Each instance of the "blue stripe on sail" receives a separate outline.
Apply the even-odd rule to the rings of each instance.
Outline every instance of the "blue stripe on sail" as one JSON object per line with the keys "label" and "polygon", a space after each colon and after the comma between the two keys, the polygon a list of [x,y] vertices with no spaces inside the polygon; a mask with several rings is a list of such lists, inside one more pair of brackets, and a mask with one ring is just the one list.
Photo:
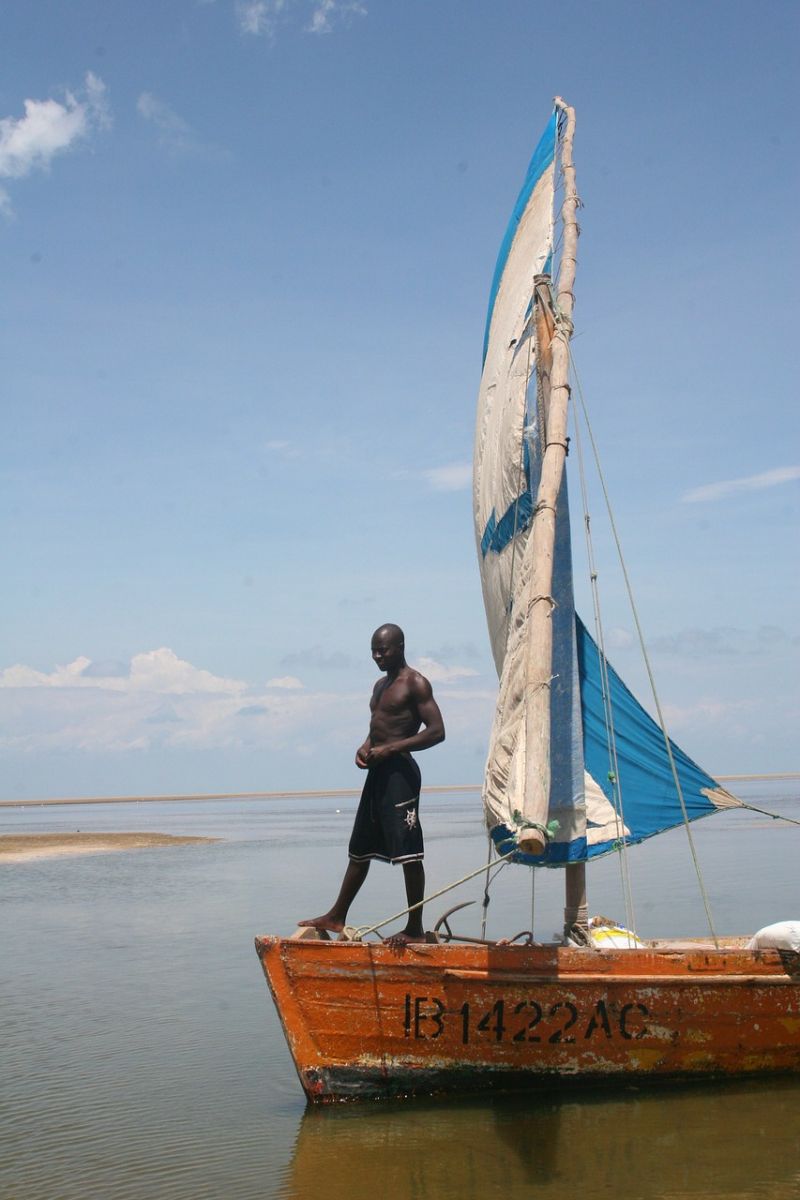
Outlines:
{"label": "blue stripe on sail", "polygon": [[482,537],[480,546],[482,557],[485,558],[490,549],[494,548],[494,539],[497,526],[496,513],[493,508]]}
{"label": "blue stripe on sail", "polygon": [[[557,867],[566,865],[573,862],[584,861],[587,857],[587,843],[583,836],[568,843],[553,841],[548,845],[544,854],[540,856],[534,856],[518,851],[512,856],[511,861],[523,865]],[[504,824],[492,827],[491,836],[499,854],[504,854],[513,848],[514,836]]]}
{"label": "blue stripe on sail", "polygon": [[530,491],[524,491],[509,507],[501,519],[497,522],[495,510],[493,509],[481,541],[481,551],[484,558],[490,551],[499,554],[513,539],[515,535],[527,529],[530,525],[533,511],[533,502]]}
{"label": "blue stripe on sail", "polygon": [[[638,702],[611,666],[607,667],[625,824],[631,832],[626,841],[635,843],[683,823],[683,817],[661,729]],[[583,725],[585,767],[613,804],[613,799],[601,685],[599,652],[596,644],[576,615]],[[671,741],[671,748],[689,819],[693,820],[719,811],[702,793],[702,789],[716,789],[719,785]],[[615,840],[589,847],[589,858],[606,853],[615,847]]]}
{"label": "blue stripe on sail", "polygon": [[528,168],[527,174],[510,219],[500,248],[491,287],[484,341],[483,357],[485,361],[488,346],[490,326],[496,297],[517,227],[537,183],[554,160],[557,123],[557,115],[555,110],[539,141]]}
{"label": "blue stripe on sail", "polygon": [[[523,438],[523,467],[526,489],[509,506],[498,522],[494,507],[489,518],[481,540],[481,552],[484,559],[490,551],[499,554],[519,534],[527,530],[531,524],[533,512],[533,499],[531,487],[531,458],[528,438]],[[528,414],[526,409],[526,425],[528,420]]]}

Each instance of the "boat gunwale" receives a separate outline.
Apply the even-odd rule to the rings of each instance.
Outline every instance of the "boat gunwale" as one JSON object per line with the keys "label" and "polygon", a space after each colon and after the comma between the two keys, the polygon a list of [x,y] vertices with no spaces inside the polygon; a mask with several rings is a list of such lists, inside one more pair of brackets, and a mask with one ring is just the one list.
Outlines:
{"label": "boat gunwale", "polygon": [[[616,964],[639,964],[643,961],[668,963],[674,966],[685,964],[695,978],[711,975],[711,968],[724,963],[732,968],[724,974],[739,974],[738,964],[747,965],[750,973],[760,976],[769,974],[769,967],[779,966],[779,975],[793,975],[789,967],[794,959],[800,969],[800,952],[775,948],[748,949],[745,938],[731,938],[719,945],[686,939],[678,941],[656,939],[637,947],[569,946],[560,943],[506,944],[500,942],[477,944],[454,940],[444,943],[416,943],[400,948],[384,943],[349,940],[299,939],[277,935],[261,935],[254,938],[258,957],[278,947],[292,955],[348,954],[371,959],[381,965],[432,967],[440,963],[444,970],[453,970],[445,963],[449,956],[466,956],[476,964],[457,969],[507,975],[510,970],[519,970],[523,963],[552,963],[556,968],[555,979],[567,974],[586,974],[585,967],[591,962],[599,978],[610,978],[610,968]],[[495,957],[492,963],[481,966],[481,958]],[[671,978],[676,972],[670,971],[660,977]],[[624,970],[623,975],[630,978],[631,972]]]}

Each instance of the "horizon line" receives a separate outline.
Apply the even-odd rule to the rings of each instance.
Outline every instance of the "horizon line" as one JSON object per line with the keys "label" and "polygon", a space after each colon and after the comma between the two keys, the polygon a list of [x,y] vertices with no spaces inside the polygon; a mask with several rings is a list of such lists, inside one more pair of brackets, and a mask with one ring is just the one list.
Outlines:
{"label": "horizon line", "polygon": [[[0,808],[19,807],[100,804],[149,803],[177,803],[189,801],[238,800],[272,800],[292,798],[309,798],[357,796],[361,794],[361,788],[285,790],[247,792],[203,793],[82,797],[25,798],[0,800]],[[719,782],[775,781],[800,779],[800,772],[780,772],[765,774],[731,774],[713,776]],[[482,784],[465,784],[461,785],[430,785],[423,789],[425,793],[481,792]]]}

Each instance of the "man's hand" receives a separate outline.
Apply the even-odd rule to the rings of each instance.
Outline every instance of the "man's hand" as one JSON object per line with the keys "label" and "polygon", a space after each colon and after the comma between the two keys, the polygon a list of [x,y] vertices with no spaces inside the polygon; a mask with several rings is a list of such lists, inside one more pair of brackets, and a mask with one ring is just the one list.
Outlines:
{"label": "man's hand", "polygon": [[370,742],[369,738],[357,749],[355,757],[355,765],[360,769],[366,770],[369,764],[368,757],[370,750]]}
{"label": "man's hand", "polygon": [[393,743],[386,743],[370,748],[366,756],[366,762],[368,766],[374,766],[390,757],[397,752]]}

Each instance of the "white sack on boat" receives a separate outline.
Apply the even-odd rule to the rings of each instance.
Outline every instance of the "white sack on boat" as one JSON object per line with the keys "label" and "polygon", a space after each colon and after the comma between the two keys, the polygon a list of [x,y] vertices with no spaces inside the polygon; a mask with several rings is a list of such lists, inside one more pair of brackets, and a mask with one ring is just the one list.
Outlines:
{"label": "white sack on boat", "polygon": [[599,948],[614,949],[632,949],[645,947],[646,943],[639,939],[634,932],[603,917],[593,917],[589,923],[590,929],[590,936],[594,945]]}
{"label": "white sack on boat", "polygon": [[791,920],[776,923],[763,928],[757,932],[748,944],[747,949],[753,950],[768,949],[779,949],[788,950],[800,953],[800,921]]}

